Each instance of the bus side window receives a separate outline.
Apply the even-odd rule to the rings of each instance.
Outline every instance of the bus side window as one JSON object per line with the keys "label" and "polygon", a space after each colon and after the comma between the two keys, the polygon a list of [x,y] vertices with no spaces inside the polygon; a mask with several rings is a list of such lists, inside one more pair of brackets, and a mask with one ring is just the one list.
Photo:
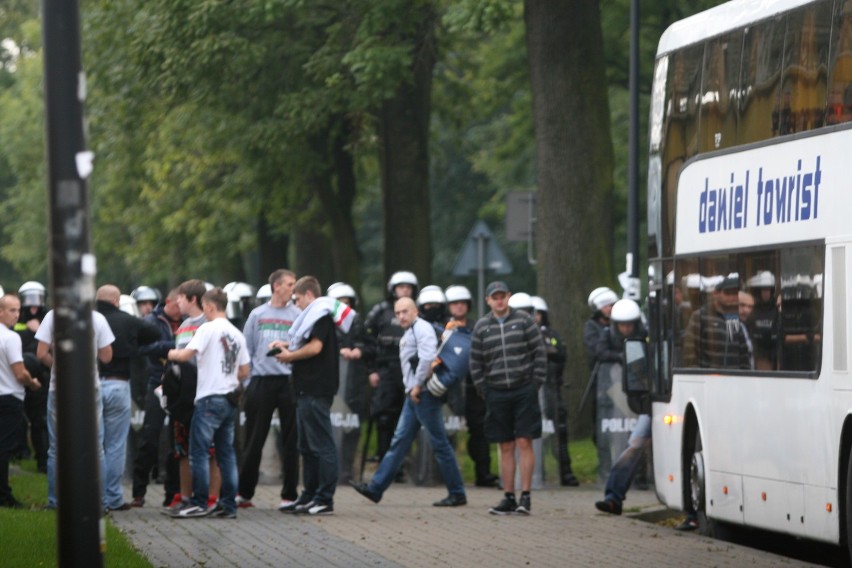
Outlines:
{"label": "bus side window", "polygon": [[802,132],[823,126],[824,122],[824,108],[826,97],[827,70],[830,33],[830,17],[832,2],[824,0],[791,13],[787,18],[784,60],[784,69],[782,77],[781,96],[782,106],[779,121],[778,134],[788,134]]}
{"label": "bus side window", "polygon": [[847,0],[836,2],[837,6],[834,18],[834,33],[832,39],[826,119],[826,124],[838,124],[852,120],[852,2]]}
{"label": "bus side window", "polygon": [[700,152],[705,152],[733,146],[737,141],[737,132],[740,65],[742,57],[743,33],[738,31],[707,43],[701,102]]}
{"label": "bus side window", "polygon": [[779,15],[767,21],[757,24],[746,29],[744,41],[740,105],[740,120],[738,132],[738,142],[742,144],[765,140],[779,134],[781,105],[780,94],[780,80],[782,68],[784,33],[784,26]]}
{"label": "bus side window", "polygon": [[822,329],[822,267],[821,263],[823,250],[813,247],[804,247],[796,249],[781,249],[781,279],[779,313],[779,369],[785,371],[803,371],[810,372],[818,370],[821,356]]}

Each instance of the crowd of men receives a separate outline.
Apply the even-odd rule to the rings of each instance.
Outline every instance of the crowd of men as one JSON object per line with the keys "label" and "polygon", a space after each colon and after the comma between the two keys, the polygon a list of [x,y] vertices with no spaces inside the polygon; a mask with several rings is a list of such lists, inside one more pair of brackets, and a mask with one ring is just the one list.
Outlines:
{"label": "crowd of men", "polygon": [[[278,509],[285,514],[332,515],[337,484],[345,482],[376,504],[393,481],[404,477],[406,457],[422,425],[426,432],[448,494],[433,505],[449,508],[466,505],[467,499],[452,441],[445,428],[442,411],[445,403],[464,414],[468,430],[467,450],[474,464],[476,486],[503,488],[504,496],[489,512],[496,515],[529,515],[535,455],[532,441],[542,435],[542,415],[555,422],[561,485],[577,486],[568,451],[567,411],[560,395],[566,355],[563,341],[550,326],[546,301],[523,293],[512,294],[505,282],[491,282],[485,292],[490,311],[477,321],[471,320],[472,296],[465,286],[420,286],[414,273],[398,271],[388,280],[386,297],[361,318],[355,289],[343,282],[330,285],[324,295],[317,279],[284,269],[274,271],[255,298],[246,298],[248,285],[216,288],[200,280],[187,280],[163,297],[153,288],[141,285],[127,297],[113,284],[98,288],[93,319],[102,500],[105,511],[123,511],[144,506],[150,480],[162,477],[165,489],[164,514],[177,518],[216,517],[236,518],[238,509],[252,507],[264,447],[276,410],[280,424],[278,440],[282,485]],[[8,483],[9,459],[31,451],[48,478],[48,508],[58,507],[56,448],[56,406],[57,370],[53,364],[53,310],[47,310],[46,291],[40,283],[28,282],[15,293],[0,296],[0,481],[0,506],[20,507]],[[357,481],[353,470],[361,431],[335,439],[330,416],[335,395],[376,429],[378,468],[368,484]],[[145,409],[143,428],[130,440],[136,445],[132,466],[126,463],[132,397]],[[234,445],[240,409],[246,414],[239,457]],[[500,478],[492,472],[491,443],[499,444]],[[164,464],[160,458],[160,436],[167,431],[171,450]],[[126,470],[132,471],[132,497],[126,502],[122,482]],[[136,395],[133,385],[141,374],[146,389]]]}

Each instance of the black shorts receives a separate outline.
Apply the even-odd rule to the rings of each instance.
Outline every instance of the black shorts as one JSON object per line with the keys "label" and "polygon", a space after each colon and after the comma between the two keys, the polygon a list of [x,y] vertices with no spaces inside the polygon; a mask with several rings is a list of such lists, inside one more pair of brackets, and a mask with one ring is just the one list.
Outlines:
{"label": "black shorts", "polygon": [[487,388],[485,397],[487,409],[485,420],[485,434],[488,441],[498,443],[508,442],[520,438],[538,439],[542,434],[542,418],[538,395],[538,391],[533,383],[528,384],[511,390],[502,390]]}

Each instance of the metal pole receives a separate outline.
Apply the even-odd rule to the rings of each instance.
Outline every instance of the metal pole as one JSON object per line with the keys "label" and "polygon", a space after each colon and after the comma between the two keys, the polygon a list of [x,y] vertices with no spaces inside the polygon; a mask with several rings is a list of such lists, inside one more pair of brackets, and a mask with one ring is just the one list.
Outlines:
{"label": "metal pole", "polygon": [[628,208],[627,253],[632,255],[626,270],[632,278],[639,278],[639,163],[638,159],[639,145],[639,0],[631,0],[631,26],[629,79],[630,101],[629,137],[628,192]]}
{"label": "metal pole", "polygon": [[85,180],[91,168],[91,155],[84,150],[83,104],[87,92],[81,62],[79,7],[77,0],[45,0],[43,6],[43,24],[50,229],[50,281],[54,310],[54,362],[57,372],[56,400],[57,406],[57,462],[56,469],[58,504],[57,554],[59,566],[103,567],[104,533],[98,446],[92,312],[94,294],[95,260],[91,252],[87,193]]}
{"label": "metal pole", "polygon": [[478,317],[482,317],[484,314],[484,303],[485,285],[484,281],[485,273],[485,242],[487,237],[482,234],[476,235],[477,241],[477,264],[478,286],[477,303],[478,313]]}

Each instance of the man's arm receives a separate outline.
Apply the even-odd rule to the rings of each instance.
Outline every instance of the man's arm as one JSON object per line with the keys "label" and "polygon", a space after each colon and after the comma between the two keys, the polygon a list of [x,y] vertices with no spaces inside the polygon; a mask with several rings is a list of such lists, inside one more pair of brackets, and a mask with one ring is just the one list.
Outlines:
{"label": "man's arm", "polygon": [[112,343],[106,346],[98,349],[97,357],[100,362],[105,364],[111,362],[113,355]]}
{"label": "man's arm", "polygon": [[250,373],[250,364],[243,364],[238,367],[237,379],[242,380],[248,377]]}
{"label": "man's arm", "polygon": [[195,349],[183,348],[181,349],[170,349],[167,355],[168,360],[180,363],[184,363],[189,361],[198,354]]}
{"label": "man's arm", "polygon": [[36,355],[37,359],[46,366],[50,368],[53,364],[53,357],[51,351],[51,345],[42,341],[39,341],[37,346]]}
{"label": "man's arm", "polygon": [[538,387],[545,385],[547,373],[547,356],[544,341],[539,327],[538,327],[530,316],[527,329],[528,335],[528,345],[532,352],[533,356],[533,379]]}
{"label": "man's arm", "polygon": [[295,361],[306,359],[316,356],[322,351],[323,343],[320,339],[313,337],[304,345],[295,351],[289,351],[289,349],[284,348],[280,353],[275,356],[278,361],[284,363],[291,363]]}
{"label": "man's arm", "polygon": [[41,387],[41,383],[36,379],[34,379],[26,369],[22,361],[10,365],[13,374],[19,383],[32,390],[37,390]]}
{"label": "man's arm", "polygon": [[473,383],[478,393],[482,394],[484,387],[484,364],[482,340],[481,335],[478,329],[475,327],[471,337],[471,343],[469,359],[469,371]]}

